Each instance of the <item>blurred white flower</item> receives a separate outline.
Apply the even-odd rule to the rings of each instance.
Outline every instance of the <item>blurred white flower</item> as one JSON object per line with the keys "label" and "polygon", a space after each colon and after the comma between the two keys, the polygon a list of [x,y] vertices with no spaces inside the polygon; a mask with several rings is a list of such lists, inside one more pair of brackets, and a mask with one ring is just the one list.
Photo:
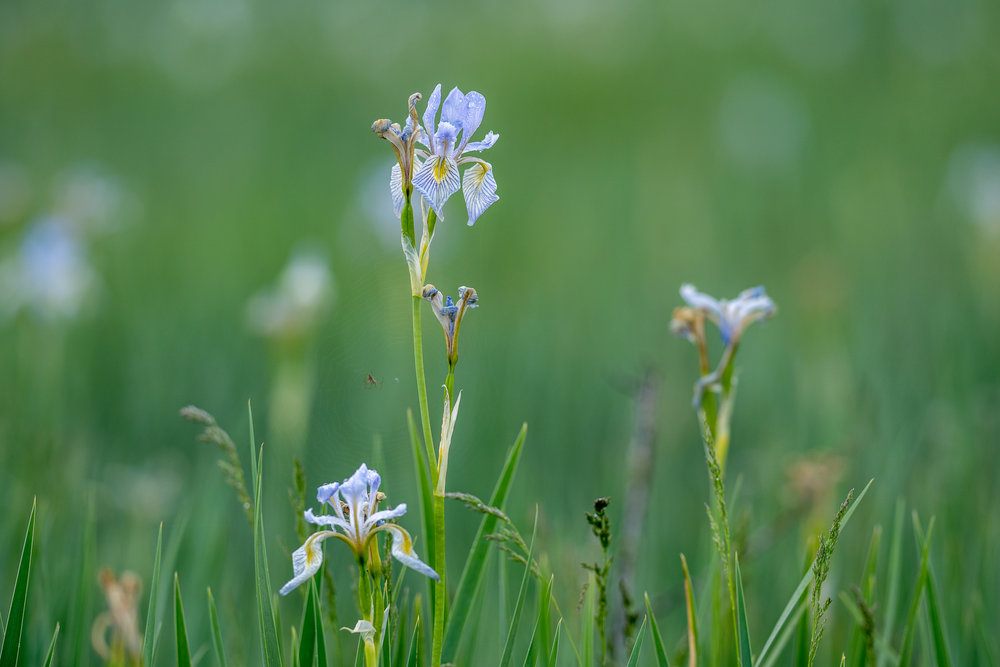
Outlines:
{"label": "blurred white flower", "polygon": [[296,251],[282,272],[276,285],[261,291],[251,298],[247,306],[247,322],[252,331],[263,336],[281,340],[302,338],[315,330],[334,296],[334,282],[325,256],[316,249]]}
{"label": "blurred white flower", "polygon": [[95,296],[98,280],[86,257],[85,248],[66,219],[54,217],[39,219],[27,230],[15,255],[0,261],[0,319],[13,317],[22,309],[29,310],[40,319],[48,322],[73,319],[82,313]]}
{"label": "blurred white flower", "polygon": [[78,227],[81,232],[88,233],[112,231],[135,217],[138,204],[134,197],[112,173],[95,163],[80,163],[65,170],[57,177],[53,192],[53,208],[55,213]]}
{"label": "blurred white flower", "polygon": [[947,179],[950,193],[965,215],[984,231],[994,235],[1000,233],[1000,144],[966,144],[955,149],[949,159]]}

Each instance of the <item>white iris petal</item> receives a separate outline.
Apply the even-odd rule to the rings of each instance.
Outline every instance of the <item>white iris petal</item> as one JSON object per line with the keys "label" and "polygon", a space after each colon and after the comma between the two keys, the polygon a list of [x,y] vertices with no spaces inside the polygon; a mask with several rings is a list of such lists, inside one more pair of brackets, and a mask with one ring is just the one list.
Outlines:
{"label": "white iris petal", "polygon": [[454,158],[431,155],[414,174],[412,182],[414,187],[424,196],[440,218],[444,218],[442,209],[445,202],[451,195],[461,188],[461,181],[457,164]]}
{"label": "white iris petal", "polygon": [[463,182],[463,192],[466,202],[469,216],[468,225],[472,226],[476,220],[485,210],[500,198],[496,193],[497,185],[493,175],[491,164],[477,162],[465,171]]}
{"label": "white iris petal", "polygon": [[390,188],[393,207],[396,217],[400,216],[405,203],[405,199],[403,190],[402,175],[398,162],[392,166],[390,181]]}

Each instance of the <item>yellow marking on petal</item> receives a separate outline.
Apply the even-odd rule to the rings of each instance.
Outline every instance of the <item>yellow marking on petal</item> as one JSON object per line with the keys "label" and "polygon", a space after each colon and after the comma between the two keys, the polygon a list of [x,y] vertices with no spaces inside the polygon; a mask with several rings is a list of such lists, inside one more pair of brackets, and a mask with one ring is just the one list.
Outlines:
{"label": "yellow marking on petal", "polygon": [[448,172],[448,165],[447,160],[438,157],[433,168],[433,176],[436,182],[440,184],[445,178]]}
{"label": "yellow marking on petal", "polygon": [[484,179],[488,172],[488,170],[484,165],[477,163],[469,170],[473,172],[471,175],[474,180],[475,178],[475,188],[477,189],[481,187]]}

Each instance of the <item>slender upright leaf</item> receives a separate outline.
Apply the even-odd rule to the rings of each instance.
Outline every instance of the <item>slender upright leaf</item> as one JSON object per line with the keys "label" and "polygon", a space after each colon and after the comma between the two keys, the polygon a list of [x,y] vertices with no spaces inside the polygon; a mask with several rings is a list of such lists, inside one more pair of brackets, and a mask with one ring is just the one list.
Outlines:
{"label": "slender upright leaf", "polygon": [[177,662],[178,667],[191,667],[192,664],[189,645],[186,628],[179,584],[179,578],[175,571],[174,582],[175,593],[174,600],[175,624],[176,654]]}
{"label": "slender upright leaf", "polygon": [[55,629],[46,658],[43,664],[43,667],[51,667],[53,661],[56,643],[57,639],[59,635],[60,627],[59,623],[57,621]]}
{"label": "slender upright leaf", "polygon": [[[789,621],[785,626],[782,632],[774,643],[771,651],[766,661],[757,660],[756,665],[760,667],[773,667],[785,647],[798,629],[804,636],[804,648],[806,652],[801,658],[792,664],[804,664],[808,659],[807,655],[809,635],[809,628],[805,620],[805,612],[807,604],[804,600],[796,609]],[[804,623],[797,625],[800,618]]]}
{"label": "slender upright leaf", "polygon": [[699,640],[697,614],[690,575],[685,556],[681,553],[681,559],[684,577],[687,619],[688,623],[688,638],[689,660],[688,664],[692,667],[698,664],[698,654]]}
{"label": "slender upright leaf", "polygon": [[[944,629],[944,623],[938,598],[932,564],[928,558],[926,589],[925,593],[930,623],[936,662],[938,667],[951,667],[950,654]],[[922,528],[914,513],[913,519],[917,540],[923,542],[924,536]]]}
{"label": "slender upright leaf", "polygon": [[549,665],[558,665],[558,657],[560,641],[560,637],[562,626],[562,618],[560,618],[557,624],[553,639],[549,653]]}
{"label": "slender upright leaf", "polygon": [[424,664],[423,657],[423,640],[420,609],[419,604],[415,603],[415,622],[407,662],[407,667],[420,667]]}
{"label": "slender upright leaf", "polygon": [[536,507],[533,530],[524,572],[519,591],[500,663],[500,667],[507,667],[510,663],[515,639],[531,574],[531,566],[533,562],[535,542],[538,520],[538,511]]}
{"label": "slender upright leaf", "polygon": [[539,620],[536,616],[536,620],[530,637],[529,644],[525,659],[523,663],[523,667],[535,667],[537,659],[538,647],[539,643],[537,639],[539,630]]}
{"label": "slender upright leaf", "polygon": [[644,597],[648,618],[652,632],[658,667],[669,667],[669,662],[655,616],[654,616],[648,594],[647,592]]}
{"label": "slender upright leaf", "polygon": [[928,527],[927,534],[922,546],[921,561],[916,585],[907,618],[900,650],[899,667],[908,667],[911,661],[913,645],[921,599],[926,585],[927,577],[930,540],[933,531],[934,519],[932,518]]}
{"label": "slender upright leaf", "polygon": [[154,645],[153,636],[156,625],[156,611],[158,604],[162,547],[163,526],[162,521],[159,526],[152,576],[150,583],[150,594],[146,618],[143,643],[143,653],[145,665],[154,665]]}
{"label": "slender upright leaf", "polygon": [[[888,594],[882,632],[887,642],[891,643],[893,633],[902,569],[902,541],[904,506],[902,501],[897,501],[894,522],[892,540],[890,546],[888,581]],[[888,651],[880,650],[877,661],[877,667],[884,667],[888,662],[890,657]]]}
{"label": "slender upright leaf", "polygon": [[543,667],[552,667],[550,656],[547,646],[550,632],[550,611],[552,590],[554,579],[554,575],[552,575],[543,589],[539,597],[538,606],[537,626],[540,637],[538,644],[540,648],[541,660]]}
{"label": "slender upright leaf", "polygon": [[314,580],[310,580],[311,596],[313,603],[313,610],[316,626],[316,648],[317,662],[320,667],[326,667],[328,662],[324,628],[320,605],[319,590]]}
{"label": "slender upright leaf", "polygon": [[[425,450],[413,416],[412,410],[407,409],[408,430],[411,438],[412,450],[418,482],[420,510],[423,523],[423,532],[427,559],[428,563],[434,563],[434,539],[433,499],[430,476]],[[427,583],[429,594],[430,608],[434,609],[434,602],[435,588],[432,581],[428,579]]]}
{"label": "slender upright leaf", "polygon": [[303,610],[303,614],[298,651],[298,662],[301,667],[312,667],[316,656],[316,619],[314,597],[314,586],[309,585]]}
{"label": "slender upright leaf", "polygon": [[219,667],[227,667],[227,662],[225,657],[224,644],[222,638],[214,597],[212,593],[211,588],[207,588],[207,596],[213,644],[216,654]]}
{"label": "slender upright leaf", "polygon": [[744,667],[753,667],[753,660],[751,648],[747,615],[738,554],[734,554],[735,565],[734,569],[735,577],[737,600],[737,620],[738,628],[737,632],[739,651],[739,664]]}
{"label": "slender upright leaf", "polygon": [[74,667],[89,667],[92,650],[89,640],[89,628],[93,613],[90,607],[95,588],[93,580],[96,536],[96,492],[93,486],[87,492],[86,513],[82,528],[80,548],[77,557],[77,566],[73,608],[67,627],[68,636],[64,641],[68,641]]}
{"label": "slender upright leaf", "polygon": [[[498,518],[487,513],[482,520],[462,572],[447,622],[442,652],[443,661],[452,661],[458,649],[473,601],[479,590],[490,546],[486,536],[492,534],[495,530]],[[526,435],[527,427],[526,422],[522,427],[510,450],[489,502],[490,506],[503,509],[520,456]]]}
{"label": "slender upright leaf", "polygon": [[262,462],[263,445],[258,453],[255,442],[252,409],[248,403],[249,424],[251,447],[251,470],[254,490],[254,503],[253,507],[254,521],[253,539],[254,547],[255,589],[256,594],[261,646],[265,667],[283,667],[283,660],[280,649],[274,610],[270,589],[270,580],[266,552],[261,505],[262,501]]}
{"label": "slender upright leaf", "polygon": [[648,617],[643,619],[643,622],[640,627],[631,653],[627,663],[627,667],[637,667],[639,656],[641,651],[645,630],[648,619]]}
{"label": "slender upright leaf", "polygon": [[0,667],[15,667],[18,663],[24,617],[29,585],[37,500],[33,500],[32,506],[29,516],[27,530],[16,575],[14,588],[3,637],[2,647],[0,647]]}

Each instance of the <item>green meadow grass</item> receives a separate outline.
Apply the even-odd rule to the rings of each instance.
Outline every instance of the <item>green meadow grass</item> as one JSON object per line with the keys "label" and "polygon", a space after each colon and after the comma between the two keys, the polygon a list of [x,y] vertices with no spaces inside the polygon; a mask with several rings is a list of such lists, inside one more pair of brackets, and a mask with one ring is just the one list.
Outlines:
{"label": "green meadow grass", "polygon": [[[323,578],[283,599],[275,591],[292,576],[289,555],[302,541],[289,492],[301,497],[293,459],[301,459],[307,508],[315,486],[344,478],[363,461],[378,469],[421,558],[433,564],[433,495],[414,376],[405,273],[385,182],[392,155],[367,129],[376,117],[402,118],[408,93],[455,85],[485,93],[490,103],[483,127],[503,135],[491,152],[502,199],[469,230],[457,201],[439,223],[429,280],[451,294],[459,284],[475,285],[482,301],[465,325],[456,385],[464,394],[449,468],[448,491],[469,493],[510,520],[446,498],[448,611],[440,637],[442,655],[457,664],[591,665],[601,661],[598,581],[581,563],[598,563],[603,551],[585,518],[597,497],[611,497],[607,627],[615,665],[683,665],[807,665],[814,635],[813,555],[849,490],[854,489],[817,603],[828,600],[816,665],[994,665],[1000,663],[1000,498],[996,490],[1000,428],[1000,247],[989,158],[1000,144],[1000,100],[994,86],[1000,9],[988,3],[823,3],[811,12],[790,3],[471,3],[271,6],[255,1],[166,2],[154,8],[93,1],[59,5],[10,0],[0,5],[0,263],[13,256],[34,220],[59,213],[58,186],[75,167],[96,166],[130,194],[116,225],[88,237],[88,259],[100,280],[94,308],[73,321],[46,322],[25,309],[8,319],[0,301],[0,480],[6,513],[0,524],[0,665],[106,665],[92,647],[91,630],[108,606],[97,579],[101,567],[137,573],[143,586],[136,612],[144,665],[352,665],[358,657],[356,594],[353,564],[339,543],[327,548]],[[721,296],[763,283],[780,308],[776,317],[748,331],[740,351],[732,439],[721,492],[706,473],[705,448],[689,397],[699,369],[689,345],[669,335],[679,285],[688,281]],[[304,241],[328,255],[337,297],[309,340],[273,345],[248,331],[245,306]],[[381,653],[383,665],[432,663],[434,588],[394,562],[391,591],[398,615]],[[644,516],[629,516],[630,448],[643,422],[638,385],[649,375],[660,382],[651,413],[651,483]],[[297,433],[278,414],[282,375],[302,371],[311,390]],[[176,414],[191,403],[207,409],[231,435],[237,463]],[[430,397],[447,374],[435,321],[421,323]],[[640,520],[641,532],[623,610],[624,525]],[[826,466],[822,483],[802,491],[802,463]],[[504,529],[518,530],[524,545],[486,538]],[[984,150],[980,171],[962,171],[969,151]],[[241,461],[245,498],[229,486]],[[705,507],[724,538],[720,554]]]}

